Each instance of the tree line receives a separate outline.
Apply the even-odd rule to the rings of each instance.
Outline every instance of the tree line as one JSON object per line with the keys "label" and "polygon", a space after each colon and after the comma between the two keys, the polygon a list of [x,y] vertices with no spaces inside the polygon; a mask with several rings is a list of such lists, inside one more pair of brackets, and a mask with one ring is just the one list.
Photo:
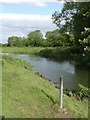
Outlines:
{"label": "tree line", "polygon": [[69,46],[74,44],[74,38],[72,34],[71,37],[66,33],[63,32],[62,29],[57,29],[55,30],[46,32],[45,37],[44,39],[43,35],[40,30],[36,30],[31,32],[26,36],[28,37],[24,37],[10,36],[8,39],[8,41],[7,46],[11,46],[11,47],[15,46],[19,47],[26,46],[32,46],[36,47],[40,46],[49,47],[64,46]]}
{"label": "tree line", "polygon": [[56,12],[52,14],[52,19],[53,23],[57,25],[58,29],[51,31],[47,31],[44,39],[43,36],[43,35],[40,30],[36,30],[31,32],[26,36],[28,37],[22,37],[12,36],[8,38],[8,42],[7,46],[15,46],[19,47],[24,46],[42,46],[47,47],[47,46],[51,47],[62,46],[81,46],[82,49],[83,47],[83,51],[90,51],[90,21],[89,23],[90,17],[90,2],[65,2],[63,8],[61,12],[54,11]]}

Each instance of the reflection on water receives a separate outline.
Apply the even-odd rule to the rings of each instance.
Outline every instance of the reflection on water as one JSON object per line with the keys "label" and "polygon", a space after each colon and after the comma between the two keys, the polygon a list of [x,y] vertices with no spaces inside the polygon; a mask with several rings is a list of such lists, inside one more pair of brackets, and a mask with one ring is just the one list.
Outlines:
{"label": "reflection on water", "polygon": [[78,86],[78,84],[83,84],[84,86],[88,86],[88,75],[90,72],[89,70],[89,72],[86,70],[79,70],[74,68],[76,67],[68,62],[70,61],[60,62],[61,63],[53,61],[49,59],[40,57],[38,56],[31,56],[24,54],[13,54],[13,56],[15,56],[19,58],[21,58],[29,62],[34,66],[33,69],[35,71],[37,70],[47,78],[51,80],[51,82],[56,83],[60,84],[59,83],[59,80],[61,75],[65,76],[64,77],[64,87],[72,90],[76,90]]}

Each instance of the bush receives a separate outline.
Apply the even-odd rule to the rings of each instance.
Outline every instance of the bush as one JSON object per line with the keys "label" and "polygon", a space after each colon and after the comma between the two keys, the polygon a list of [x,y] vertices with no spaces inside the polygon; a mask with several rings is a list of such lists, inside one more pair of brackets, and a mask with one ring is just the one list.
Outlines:
{"label": "bush", "polygon": [[80,84],[79,83],[79,88],[77,94],[77,96],[78,94],[81,99],[83,98],[87,98],[86,97],[90,98],[90,89]]}

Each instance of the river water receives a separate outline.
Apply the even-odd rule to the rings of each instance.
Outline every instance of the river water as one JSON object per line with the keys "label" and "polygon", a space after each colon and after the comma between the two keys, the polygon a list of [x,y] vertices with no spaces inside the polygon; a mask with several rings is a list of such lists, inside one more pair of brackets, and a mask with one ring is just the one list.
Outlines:
{"label": "river water", "polygon": [[60,62],[56,62],[49,59],[37,56],[35,56],[24,54],[10,54],[13,56],[23,59],[27,61],[33,65],[33,71],[37,71],[35,70],[39,71],[42,75],[48,79],[50,79],[52,83],[54,83],[59,84],[60,76],[63,75],[64,77],[64,87],[68,89],[75,90],[78,88],[78,84],[81,84],[85,86],[88,86],[88,76],[90,73],[90,71],[86,70],[76,69],[75,66],[68,61]]}

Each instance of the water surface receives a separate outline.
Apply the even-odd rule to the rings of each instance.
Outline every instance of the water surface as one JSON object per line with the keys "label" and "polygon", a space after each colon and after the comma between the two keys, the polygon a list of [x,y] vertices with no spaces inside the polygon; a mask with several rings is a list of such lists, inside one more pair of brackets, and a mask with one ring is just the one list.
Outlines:
{"label": "water surface", "polygon": [[63,75],[64,77],[64,87],[72,90],[76,90],[78,88],[78,84],[81,84],[85,86],[88,86],[88,74],[90,74],[90,71],[84,70],[80,70],[75,68],[75,66],[68,61],[60,62],[56,62],[49,59],[37,56],[35,56],[24,54],[11,54],[14,56],[25,60],[32,64],[34,67],[33,66],[33,71],[34,71],[38,70],[42,75],[51,80],[52,83],[56,83],[59,84],[60,76]]}

